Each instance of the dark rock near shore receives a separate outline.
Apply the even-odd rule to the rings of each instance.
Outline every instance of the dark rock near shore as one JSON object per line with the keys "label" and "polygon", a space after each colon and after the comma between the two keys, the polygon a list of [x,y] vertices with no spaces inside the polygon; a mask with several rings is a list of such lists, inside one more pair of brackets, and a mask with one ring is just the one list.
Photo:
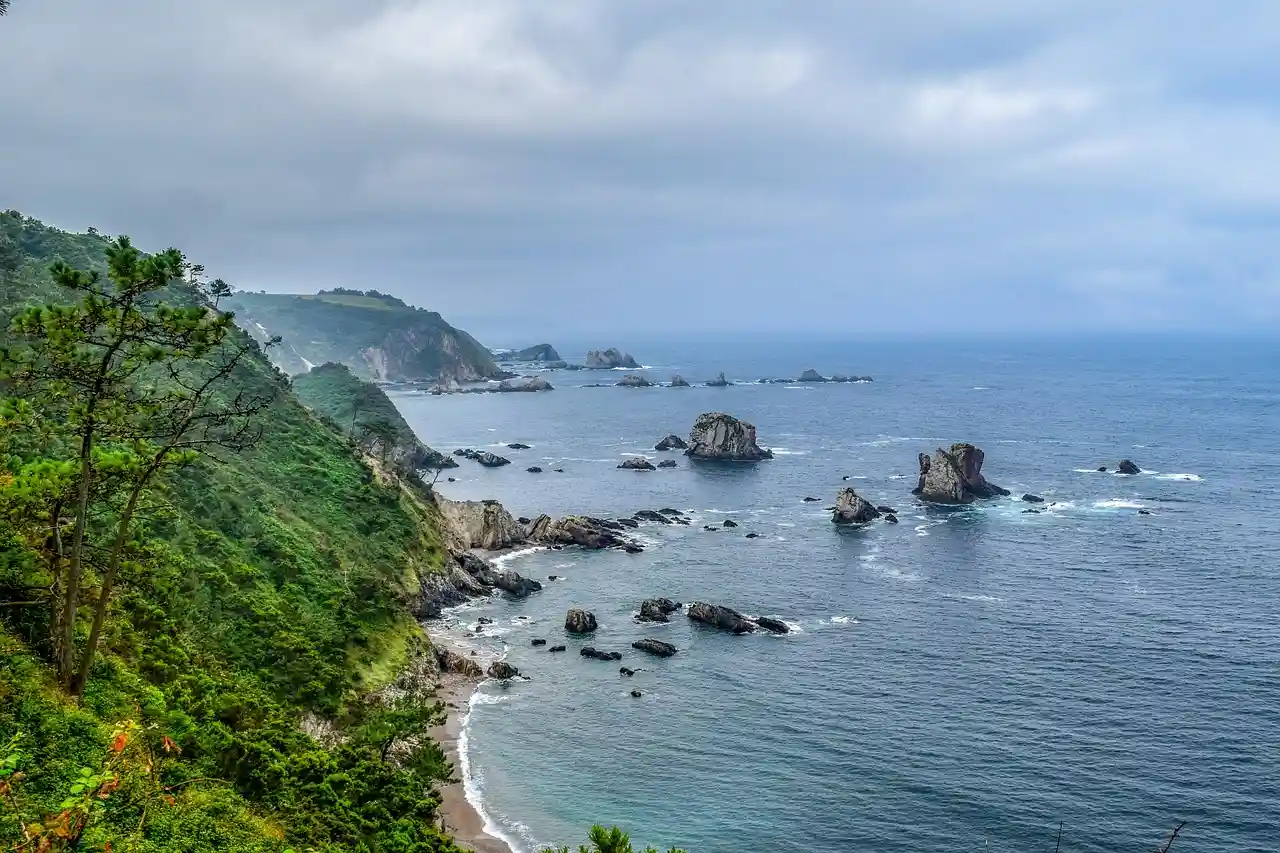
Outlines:
{"label": "dark rock near shore", "polygon": [[510,679],[519,676],[519,670],[515,667],[503,661],[496,661],[490,665],[486,674],[488,678],[499,679]]}
{"label": "dark rock near shore", "polygon": [[814,503],[819,502],[818,498],[810,496],[806,496],[808,497],[803,498],[803,502],[808,503]]}
{"label": "dark rock near shore", "polygon": [[730,519],[727,519],[722,522],[722,526],[725,528],[736,528],[739,526],[738,523]]}
{"label": "dark rock near shore", "polygon": [[690,619],[707,625],[737,634],[750,633],[755,631],[757,626],[738,612],[726,607],[700,602],[695,602],[688,607],[687,615]]}
{"label": "dark rock near shore", "polygon": [[1108,468],[1105,466],[1101,466],[1096,469],[1098,473],[1104,473],[1108,471]]}
{"label": "dark rock near shore", "polygon": [[896,509],[886,505],[876,506],[877,511],[883,514],[896,514],[897,510]]}
{"label": "dark rock near shore", "polygon": [[528,541],[553,547],[569,545],[574,545],[592,550],[612,548],[624,549],[635,544],[614,532],[625,528],[615,522],[583,516],[567,516],[559,520],[543,515],[536,519],[528,528]]}
{"label": "dark rock near shore", "polygon": [[753,621],[761,627],[775,634],[785,634],[790,632],[789,626],[781,620],[770,617],[760,617]]}
{"label": "dark rock near shore", "polygon": [[1021,501],[1029,503],[1044,503],[1045,499],[1035,494],[1027,493],[1022,496]]}
{"label": "dark rock near shore", "polygon": [[539,473],[543,473],[543,469],[538,466],[531,466],[526,469],[528,473],[532,473],[536,474]]}
{"label": "dark rock near shore", "polygon": [[485,467],[499,467],[510,464],[510,460],[487,451],[478,451],[470,448],[454,450],[454,455],[474,461]]}
{"label": "dark rock near shore", "polygon": [[892,513],[888,513],[883,515],[884,521],[891,524],[896,524],[900,522],[896,514]]}
{"label": "dark rock near shore", "polygon": [[633,698],[642,698],[643,693],[639,690],[632,690],[629,695]]}
{"label": "dark rock near shore", "polygon": [[578,608],[568,610],[564,624],[565,631],[576,634],[586,634],[598,630],[598,623],[593,613]]}
{"label": "dark rock near shore", "polygon": [[531,646],[536,647],[543,646],[547,645],[547,639],[533,639],[531,642]]}
{"label": "dark rock near shore", "polygon": [[530,445],[518,442],[513,442],[506,445],[509,449],[516,450],[524,450],[531,449]]}
{"label": "dark rock near shore", "polygon": [[648,622],[669,622],[669,615],[679,610],[682,604],[666,598],[656,598],[643,601],[640,608],[638,620]]}
{"label": "dark rock near shore", "polygon": [[662,513],[651,510],[639,510],[632,517],[637,521],[644,521],[668,525],[673,523],[667,516]]}
{"label": "dark rock near shore", "polygon": [[618,524],[631,529],[637,529],[639,526],[639,522],[633,518],[620,518],[616,520]]}
{"label": "dark rock near shore", "polygon": [[645,638],[631,644],[633,648],[664,658],[673,656],[679,651],[676,647],[669,643],[655,639],[650,638]]}
{"label": "dark rock near shore", "polygon": [[913,491],[923,501],[944,504],[966,504],[978,500],[1010,495],[1009,491],[988,482],[980,471],[985,457],[982,451],[974,445],[966,443],[956,443],[948,450],[939,448],[932,458],[925,454],[919,454],[918,458],[920,470],[918,485]]}
{"label": "dark rock near shore", "polygon": [[880,512],[870,503],[858,495],[854,489],[845,487],[837,495],[836,507],[833,513],[832,522],[841,525],[860,525],[868,523],[881,516]]}
{"label": "dark rock near shore", "polygon": [[1131,461],[1123,458],[1117,467],[1117,472],[1123,475],[1137,475],[1141,473],[1141,469]]}
{"label": "dark rock near shore", "polygon": [[554,653],[565,652],[568,648],[564,645],[557,645],[549,648],[548,651],[550,653]]}
{"label": "dark rock near shore", "polygon": [[1142,515],[1152,515],[1152,514],[1149,510],[1143,509],[1139,509],[1137,514]]}
{"label": "dark rock near shore", "polygon": [[662,469],[671,469],[679,467],[677,462],[675,460],[667,459],[658,463],[657,468]]}
{"label": "dark rock near shore", "polygon": [[747,462],[773,458],[772,452],[757,445],[756,428],[751,424],[724,413],[704,413],[697,418],[691,431],[689,446],[685,452],[691,458],[701,460]]}
{"label": "dark rock near shore", "polygon": [[471,678],[480,678],[483,674],[482,669],[473,661],[448,649],[437,646],[434,651],[438,666],[442,672],[461,675]]}
{"label": "dark rock near shore", "polygon": [[622,659],[622,654],[617,652],[610,652],[602,650],[598,650],[593,647],[588,646],[580,649],[580,656],[603,661],[616,661]]}
{"label": "dark rock near shore", "polygon": [[494,586],[517,598],[523,598],[542,589],[541,583],[524,577],[514,571],[508,570],[497,573],[494,578]]}
{"label": "dark rock near shore", "polygon": [[630,677],[634,676],[635,672],[636,671],[632,669],[624,666],[619,669],[620,674],[624,676]]}
{"label": "dark rock near shore", "polygon": [[745,538],[750,539],[755,539],[760,538],[760,534],[753,532],[746,534]]}
{"label": "dark rock near shore", "polygon": [[659,441],[655,446],[655,450],[659,451],[682,450],[687,449],[688,445],[681,437],[671,434]]}
{"label": "dark rock near shore", "polygon": [[644,456],[629,458],[617,466],[620,469],[628,470],[649,471],[656,470],[654,465]]}

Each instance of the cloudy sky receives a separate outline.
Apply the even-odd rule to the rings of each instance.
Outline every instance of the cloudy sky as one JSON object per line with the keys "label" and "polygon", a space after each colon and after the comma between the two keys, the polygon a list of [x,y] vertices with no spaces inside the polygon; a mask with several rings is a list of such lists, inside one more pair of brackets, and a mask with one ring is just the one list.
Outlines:
{"label": "cloudy sky", "polygon": [[69,229],[127,233],[146,246],[176,245],[240,288],[301,292],[336,285],[384,289],[497,336],[528,328],[530,340],[601,331],[982,334],[1081,329],[1280,329],[1280,3],[1275,0],[703,0],[346,0],[16,0],[0,30],[0,202]]}

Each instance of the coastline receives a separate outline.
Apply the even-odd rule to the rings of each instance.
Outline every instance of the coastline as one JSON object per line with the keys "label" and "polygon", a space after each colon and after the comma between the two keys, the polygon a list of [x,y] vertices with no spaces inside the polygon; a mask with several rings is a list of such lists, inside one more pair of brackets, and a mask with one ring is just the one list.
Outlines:
{"label": "coastline", "polygon": [[461,750],[466,720],[470,710],[469,702],[478,688],[479,682],[460,676],[446,674],[436,692],[436,697],[445,703],[447,714],[445,722],[431,731],[430,735],[443,749],[447,758],[453,765],[459,781],[441,787],[438,814],[444,828],[460,846],[481,853],[517,853],[506,841],[486,831],[486,817],[467,797],[464,761]]}

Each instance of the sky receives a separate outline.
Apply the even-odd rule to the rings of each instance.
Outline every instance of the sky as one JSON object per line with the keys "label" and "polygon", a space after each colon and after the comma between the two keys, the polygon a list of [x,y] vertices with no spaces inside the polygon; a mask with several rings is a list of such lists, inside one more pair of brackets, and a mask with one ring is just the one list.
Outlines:
{"label": "sky", "polygon": [[175,246],[238,288],[304,293],[337,285],[385,291],[434,310],[496,344],[519,345],[563,337],[625,343],[628,336],[773,333],[855,340],[873,335],[982,336],[1111,331],[1280,331],[1280,4],[1274,0],[882,0],[345,0],[16,0],[0,24],[0,203],[67,229],[130,234],[143,247]]}

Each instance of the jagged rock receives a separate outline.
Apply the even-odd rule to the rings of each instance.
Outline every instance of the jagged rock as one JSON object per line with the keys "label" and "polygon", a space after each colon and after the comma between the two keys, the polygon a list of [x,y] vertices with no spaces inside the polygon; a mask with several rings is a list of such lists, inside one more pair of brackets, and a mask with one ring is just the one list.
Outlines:
{"label": "jagged rock", "polygon": [[828,379],[813,369],[806,369],[797,380],[799,382],[814,382],[819,383],[828,381]]}
{"label": "jagged rock", "polygon": [[494,586],[508,593],[514,597],[521,598],[526,597],[530,594],[542,590],[542,585],[537,581],[526,578],[511,570],[507,570],[497,573]]}
{"label": "jagged rock", "polygon": [[538,466],[530,466],[527,470],[528,473],[543,473],[543,469]]}
{"label": "jagged rock", "polygon": [[719,372],[716,378],[705,383],[707,387],[728,387],[734,384],[726,379],[725,372]]}
{"label": "jagged rock", "polygon": [[637,521],[644,521],[668,525],[673,523],[665,514],[651,510],[640,510],[633,515],[633,519]]}
{"label": "jagged rock", "polygon": [[900,522],[896,514],[888,513],[883,515],[885,522],[892,524],[896,524]]}
{"label": "jagged rock", "polygon": [[624,666],[619,669],[620,674],[624,676],[631,677],[635,675],[635,671],[627,667]]}
{"label": "jagged rock", "polygon": [[1029,503],[1042,503],[1046,502],[1044,498],[1034,494],[1027,493],[1022,496],[1021,501]]}
{"label": "jagged rock", "polygon": [[646,622],[659,622],[664,623],[669,622],[669,614],[678,611],[681,607],[680,603],[665,598],[643,600],[640,609],[638,620]]}
{"label": "jagged rock", "polygon": [[617,386],[624,387],[641,388],[654,387],[655,384],[643,376],[628,374],[616,383]]}
{"label": "jagged rock", "polygon": [[727,519],[722,522],[722,526],[725,528],[735,528],[739,526],[737,522]]}
{"label": "jagged rock", "polygon": [[437,496],[436,502],[454,538],[454,544],[458,549],[477,548],[487,550],[499,550],[522,544],[527,539],[525,529],[496,501],[452,501]]}
{"label": "jagged rock", "polygon": [[[442,616],[444,608],[457,605],[478,597],[488,596],[491,585],[480,581],[455,560],[447,563],[442,572],[425,574],[422,576],[414,610],[418,619],[434,619]],[[478,560],[470,555],[466,555],[468,558]]]}
{"label": "jagged rock", "polygon": [[655,446],[656,451],[682,450],[687,449],[688,445],[681,437],[671,434],[659,441]]}
{"label": "jagged rock", "polygon": [[483,674],[482,669],[475,662],[452,651],[441,647],[435,647],[434,652],[440,671],[442,672],[460,675],[471,678],[480,678]]}
{"label": "jagged rock", "polygon": [[610,652],[602,650],[598,650],[593,647],[587,646],[580,649],[580,656],[603,661],[616,661],[622,659],[622,654],[617,652]]}
{"label": "jagged rock", "polygon": [[672,375],[672,378],[669,387],[675,388],[680,387],[690,387],[690,384],[679,374]]}
{"label": "jagged rock", "polygon": [[670,469],[679,467],[677,462],[675,460],[667,459],[658,463],[657,468],[662,469]]}
{"label": "jagged rock", "polygon": [[639,457],[631,457],[626,460],[616,467],[620,469],[646,471],[653,471],[656,467],[646,458],[641,456]]}
{"label": "jagged rock", "polygon": [[529,526],[528,540],[550,546],[575,545],[589,549],[625,548],[633,543],[626,539],[611,532],[608,528],[623,529],[618,524],[588,517],[567,516],[557,521],[543,514]]}
{"label": "jagged rock", "polygon": [[519,676],[519,670],[515,667],[503,661],[496,661],[490,665],[486,674],[488,678],[499,679],[509,679]]}
{"label": "jagged rock", "polygon": [[586,634],[596,631],[599,625],[593,613],[577,608],[568,610],[565,620],[564,627],[566,631],[576,634]]}
{"label": "jagged rock", "polygon": [[643,694],[639,689],[630,691],[630,696],[633,698],[641,698]]}
{"label": "jagged rock", "polygon": [[881,516],[880,511],[870,503],[858,495],[854,489],[846,487],[840,490],[837,495],[837,499],[832,521],[837,524],[844,525],[859,525],[868,523]]}
{"label": "jagged rock", "polygon": [[530,362],[558,362],[562,359],[553,346],[547,343],[543,343],[520,350],[502,350],[494,352],[494,359],[501,361]]}
{"label": "jagged rock", "polygon": [[558,645],[549,648],[548,651],[550,653],[554,653],[565,652],[568,648],[564,645]]}
{"label": "jagged rock", "polygon": [[634,543],[628,543],[623,546],[624,553],[635,554],[643,553],[644,549],[641,545]]}
{"label": "jagged rock", "polygon": [[516,450],[524,450],[531,449],[530,445],[518,442],[513,442],[506,445],[509,449]]}
{"label": "jagged rock", "polygon": [[950,450],[938,449],[932,459],[926,454],[919,454],[918,458],[920,470],[918,485],[912,492],[927,502],[946,504],[967,504],[976,500],[1008,495],[1009,491],[988,482],[980,472],[985,456],[980,449],[969,443],[952,444]]}
{"label": "jagged rock", "polygon": [[753,621],[761,627],[775,634],[785,634],[790,632],[789,626],[781,620],[770,617],[760,617]]}
{"label": "jagged rock", "polygon": [[659,510],[662,515],[671,516],[681,516],[685,513],[677,509],[667,507]]}
{"label": "jagged rock", "polygon": [[636,649],[664,658],[674,656],[678,650],[674,645],[666,642],[650,638],[646,638],[632,643],[632,647]]}
{"label": "jagged rock", "polygon": [[725,413],[704,413],[697,418],[691,431],[689,446],[685,454],[693,459],[724,461],[754,461],[773,458],[772,451],[757,446],[755,426]]}
{"label": "jagged rock", "polygon": [[543,646],[547,646],[547,640],[539,638],[531,640],[531,646],[536,647]]}
{"label": "jagged rock", "polygon": [[510,460],[487,451],[478,451],[470,448],[454,450],[454,455],[469,459],[478,463],[485,467],[500,467],[504,465],[510,464]]}
{"label": "jagged rock", "polygon": [[700,602],[695,602],[688,607],[687,615],[690,619],[713,627],[739,634],[755,632],[757,626],[739,613],[727,607]]}
{"label": "jagged rock", "polygon": [[594,350],[587,353],[585,364],[586,369],[612,369],[616,368],[633,369],[639,369],[640,366],[631,355],[616,348],[610,348],[602,351]]}
{"label": "jagged rock", "polygon": [[1117,469],[1118,473],[1125,475],[1137,475],[1141,473],[1141,469],[1131,461],[1127,459],[1124,459],[1118,464]]}

